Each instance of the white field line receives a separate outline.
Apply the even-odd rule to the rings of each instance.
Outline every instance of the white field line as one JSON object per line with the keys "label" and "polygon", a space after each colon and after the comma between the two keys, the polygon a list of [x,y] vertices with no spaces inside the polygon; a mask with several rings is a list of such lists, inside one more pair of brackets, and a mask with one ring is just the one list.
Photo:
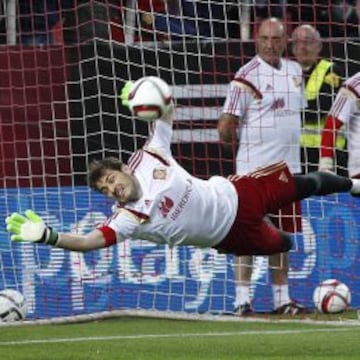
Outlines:
{"label": "white field line", "polygon": [[293,323],[313,325],[319,325],[339,327],[343,326],[347,327],[351,326],[360,327],[360,310],[357,311],[358,319],[350,319],[342,318],[340,313],[338,319],[329,320],[325,319],[324,320],[307,318],[296,319],[290,318],[284,319],[270,316],[266,318],[262,317],[246,317],[225,315],[205,313],[204,314],[169,311],[144,310],[138,309],[125,309],[123,310],[117,310],[107,311],[64,317],[58,317],[46,319],[29,320],[10,322],[0,322],[0,328],[5,327],[32,326],[63,324],[74,324],[92,321],[128,317],[139,317],[153,319],[186,320],[189,321],[204,321],[227,322],[237,322],[246,323],[250,322],[279,324],[280,323]]}
{"label": "white field line", "polygon": [[0,341],[0,346],[24,345],[37,344],[67,343],[71,342],[72,343],[94,341],[108,341],[121,340],[158,339],[167,338],[165,339],[174,338],[182,338],[205,337],[218,337],[241,336],[264,335],[295,335],[309,333],[322,333],[338,331],[346,332],[349,331],[353,331],[353,328],[347,328],[327,328],[309,329],[287,330],[258,330],[246,331],[248,330],[233,332],[220,332],[198,333],[192,333],[160,334],[144,334],[128,335],[83,337],[73,338],[75,337],[67,338],[26,340],[6,341]]}

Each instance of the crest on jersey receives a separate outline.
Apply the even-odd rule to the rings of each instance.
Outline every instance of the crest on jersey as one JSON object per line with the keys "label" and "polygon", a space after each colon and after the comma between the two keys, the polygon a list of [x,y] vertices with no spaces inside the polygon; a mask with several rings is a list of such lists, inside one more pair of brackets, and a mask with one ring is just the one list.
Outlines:
{"label": "crest on jersey", "polygon": [[166,196],[165,195],[158,206],[159,209],[161,214],[165,219],[173,207],[174,205],[174,203],[172,199]]}
{"label": "crest on jersey", "polygon": [[165,180],[167,176],[167,172],[166,168],[162,167],[160,168],[155,168],[153,171],[153,179],[158,180]]}
{"label": "crest on jersey", "polygon": [[151,206],[152,202],[152,200],[146,199],[145,198],[144,203],[146,208],[149,208]]}
{"label": "crest on jersey", "polygon": [[292,78],[295,88],[296,86],[297,88],[301,86],[302,82],[302,79],[298,77],[294,76]]}

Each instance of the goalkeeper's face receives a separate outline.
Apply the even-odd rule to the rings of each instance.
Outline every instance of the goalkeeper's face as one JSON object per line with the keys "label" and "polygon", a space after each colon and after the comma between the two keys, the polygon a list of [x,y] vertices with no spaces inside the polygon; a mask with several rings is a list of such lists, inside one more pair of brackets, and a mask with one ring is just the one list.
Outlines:
{"label": "goalkeeper's face", "polygon": [[121,171],[109,169],[105,170],[103,174],[99,179],[96,184],[97,189],[105,195],[115,200],[121,204],[125,204],[129,202],[138,200],[141,195],[141,190],[140,185],[138,181],[131,171],[127,165],[123,165]]}

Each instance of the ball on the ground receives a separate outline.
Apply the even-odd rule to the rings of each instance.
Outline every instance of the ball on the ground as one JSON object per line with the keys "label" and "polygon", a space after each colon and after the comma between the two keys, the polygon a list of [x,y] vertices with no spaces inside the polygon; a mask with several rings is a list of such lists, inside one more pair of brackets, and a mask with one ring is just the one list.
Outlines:
{"label": "ball on the ground", "polygon": [[0,291],[0,322],[13,322],[23,320],[26,318],[27,312],[27,306],[26,301],[22,293],[16,290],[10,289],[7,289]]}
{"label": "ball on the ground", "polygon": [[152,76],[148,76],[141,78],[135,82],[129,94],[128,103],[129,101],[129,108],[133,115],[139,119],[145,121],[153,121],[160,118],[168,112],[170,108],[172,99],[172,92],[169,86],[165,81],[158,77]]}
{"label": "ball on the ground", "polygon": [[313,294],[313,298],[314,304],[316,308],[319,312],[328,314],[335,313],[340,313],[346,310],[350,306],[351,300],[351,294],[350,290],[347,285],[335,279],[329,279],[320,283],[315,289]]}

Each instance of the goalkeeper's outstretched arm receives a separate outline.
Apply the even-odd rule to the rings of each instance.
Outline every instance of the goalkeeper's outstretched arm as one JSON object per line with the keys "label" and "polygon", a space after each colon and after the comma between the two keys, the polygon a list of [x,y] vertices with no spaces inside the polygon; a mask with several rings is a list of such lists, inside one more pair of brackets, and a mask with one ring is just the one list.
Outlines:
{"label": "goalkeeper's outstretched arm", "polygon": [[10,216],[6,218],[7,230],[11,234],[11,240],[25,242],[42,243],[69,250],[84,252],[97,249],[103,248],[107,245],[102,231],[96,229],[85,235],[69,233],[58,233],[50,227],[45,224],[41,217],[31,210],[27,210],[24,216],[18,213],[14,213]]}
{"label": "goalkeeper's outstretched arm", "polygon": [[83,252],[104,248],[106,245],[104,236],[102,232],[96,229],[85,235],[76,234],[70,233],[62,233],[58,234],[58,240],[56,244],[56,247],[74,251],[78,251]]}

